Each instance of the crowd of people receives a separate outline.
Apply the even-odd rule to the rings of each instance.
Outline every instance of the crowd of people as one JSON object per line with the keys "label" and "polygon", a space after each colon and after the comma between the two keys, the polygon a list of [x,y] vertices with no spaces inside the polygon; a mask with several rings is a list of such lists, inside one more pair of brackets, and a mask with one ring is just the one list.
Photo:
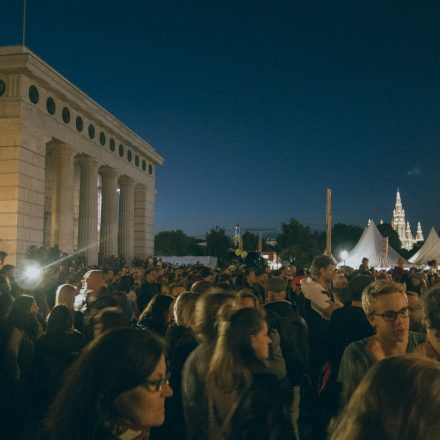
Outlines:
{"label": "crowd of people", "polygon": [[331,439],[440,439],[440,397],[440,282],[436,263],[428,269],[404,269],[402,259],[390,272],[370,269],[366,258],[357,270],[337,269],[331,257],[316,256],[309,271],[297,270],[293,264],[273,271],[266,267],[229,267],[212,269],[198,265],[175,267],[153,259],[135,261],[130,267],[115,259],[114,264],[90,269],[83,258],[65,259],[59,250],[32,250],[33,255],[49,259],[42,283],[24,291],[15,278],[15,267],[5,264],[0,270],[0,413],[4,417],[2,439],[221,439]]}

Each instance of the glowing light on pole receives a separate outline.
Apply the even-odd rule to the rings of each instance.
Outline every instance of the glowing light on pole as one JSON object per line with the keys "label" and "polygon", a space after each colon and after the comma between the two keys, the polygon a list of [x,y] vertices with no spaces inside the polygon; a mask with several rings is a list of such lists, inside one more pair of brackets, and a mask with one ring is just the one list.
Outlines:
{"label": "glowing light on pole", "polygon": [[345,266],[345,260],[346,260],[348,256],[348,252],[345,250],[343,250],[342,252],[341,250],[340,257],[343,261],[343,265]]}

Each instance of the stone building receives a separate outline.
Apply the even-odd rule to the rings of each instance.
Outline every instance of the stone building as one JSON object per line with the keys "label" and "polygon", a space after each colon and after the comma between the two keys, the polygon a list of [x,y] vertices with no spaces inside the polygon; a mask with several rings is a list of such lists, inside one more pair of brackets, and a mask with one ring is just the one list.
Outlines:
{"label": "stone building", "polygon": [[419,242],[424,240],[423,234],[420,222],[418,222],[417,227],[416,235],[417,236],[413,237],[410,226],[409,222],[405,221],[405,211],[403,207],[399,190],[397,190],[396,200],[395,207],[393,211],[393,215],[391,225],[398,234],[403,248],[407,250],[412,249],[415,243]]}
{"label": "stone building", "polygon": [[123,255],[129,262],[134,256],[147,257],[154,253],[154,236],[155,168],[163,163],[163,159],[152,147],[24,46],[6,46],[0,49],[0,249],[8,253],[8,263],[14,264],[23,258],[31,245],[58,244],[61,250],[70,254],[77,250],[85,250],[90,264],[97,264],[98,250],[103,255]]}

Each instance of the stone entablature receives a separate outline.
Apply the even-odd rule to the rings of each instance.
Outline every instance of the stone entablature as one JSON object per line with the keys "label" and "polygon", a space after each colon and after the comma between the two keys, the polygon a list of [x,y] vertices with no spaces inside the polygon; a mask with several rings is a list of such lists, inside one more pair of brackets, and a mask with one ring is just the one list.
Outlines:
{"label": "stone entablature", "polygon": [[[140,200],[144,209],[132,218],[125,219],[124,230],[131,229],[135,231],[135,239],[142,239],[142,244],[136,243],[136,250],[143,256],[153,252],[154,229],[155,166],[163,164],[163,159],[152,147],[29,50],[22,46],[0,47],[0,209],[0,237],[3,241],[0,247],[10,254],[21,258],[31,244],[41,245],[45,234],[50,235],[52,244],[61,225],[47,225],[49,217],[51,222],[57,221],[57,214],[44,212],[52,202],[56,206],[69,187],[72,193],[80,191],[75,185],[76,181],[86,182],[84,175],[80,179],[72,177],[78,174],[78,166],[82,162],[92,180],[111,170],[117,182],[128,178],[132,183],[133,195],[128,195],[128,200]],[[84,227],[74,231],[67,230],[67,235],[83,242],[94,236],[94,232],[86,233]],[[132,238],[126,244],[122,235],[122,243],[128,258],[135,252]],[[81,224],[93,225],[97,223],[96,219],[85,218],[85,207],[78,215]],[[108,201],[117,194],[106,195],[106,212],[114,216],[114,203]],[[114,228],[101,218],[105,230],[114,234]],[[84,200],[84,190],[81,203],[76,200],[76,206],[93,206]],[[58,212],[59,218],[70,218],[70,201],[68,214]],[[87,165],[88,160],[97,163],[90,171]],[[73,241],[68,250],[77,249],[78,243]],[[56,156],[58,163],[50,165],[51,156]],[[62,186],[53,189],[52,181]],[[115,249],[112,244],[102,249]],[[96,259],[96,252],[91,253],[92,260]],[[59,168],[66,166],[66,170],[60,173]],[[93,184],[87,183],[89,190],[93,189]],[[96,197],[94,189],[89,195]],[[121,230],[118,240],[121,244]],[[130,206],[130,213],[135,208]]]}

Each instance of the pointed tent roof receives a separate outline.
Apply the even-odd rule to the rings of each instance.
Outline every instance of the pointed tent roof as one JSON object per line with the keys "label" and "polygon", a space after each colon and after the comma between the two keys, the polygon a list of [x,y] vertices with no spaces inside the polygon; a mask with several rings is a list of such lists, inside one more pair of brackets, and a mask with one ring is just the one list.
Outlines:
{"label": "pointed tent roof", "polygon": [[[390,245],[388,248],[388,258],[386,259],[385,254],[386,240],[380,233],[373,221],[372,220],[364,231],[358,242],[350,252],[345,260],[339,262],[340,265],[344,264],[357,269],[360,265],[364,257],[369,258],[369,265],[373,267],[392,267],[396,265],[398,258],[402,258]],[[411,266],[411,263],[406,262],[405,266]]]}
{"label": "pointed tent roof", "polygon": [[426,264],[427,261],[431,259],[437,259],[429,256],[439,242],[439,238],[433,226],[425,242],[421,248],[409,259],[410,262],[416,264]]}

